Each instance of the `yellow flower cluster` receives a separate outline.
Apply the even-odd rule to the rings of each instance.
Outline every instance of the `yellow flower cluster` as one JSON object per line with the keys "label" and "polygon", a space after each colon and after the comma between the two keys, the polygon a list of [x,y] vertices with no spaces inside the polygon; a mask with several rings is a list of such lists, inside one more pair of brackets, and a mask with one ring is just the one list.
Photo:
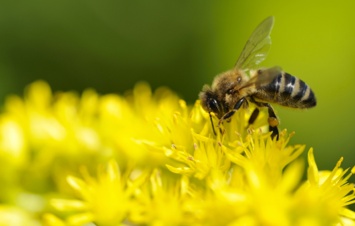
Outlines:
{"label": "yellow flower cluster", "polygon": [[299,157],[305,149],[304,145],[287,145],[292,134],[282,131],[279,140],[272,140],[265,129],[267,121],[265,113],[250,127],[247,122],[253,109],[242,109],[233,116],[232,122],[224,124],[223,133],[213,134],[208,114],[202,110],[198,101],[193,106],[189,106],[166,88],[160,88],[153,93],[147,84],[141,83],[125,95],[100,95],[92,90],[85,91],[81,96],[72,92],[52,93],[50,87],[40,80],[30,85],[23,98],[15,96],[8,97],[0,117],[0,183],[0,225],[58,226],[67,225],[96,225],[100,226],[121,225],[218,225],[243,225],[247,226],[268,225],[290,226],[295,225],[355,225],[355,213],[349,209],[348,205],[355,203],[354,185],[347,182],[355,170],[340,168],[342,158],[331,171],[319,171],[315,162],[312,149],[308,151],[307,180],[302,180],[306,163]]}

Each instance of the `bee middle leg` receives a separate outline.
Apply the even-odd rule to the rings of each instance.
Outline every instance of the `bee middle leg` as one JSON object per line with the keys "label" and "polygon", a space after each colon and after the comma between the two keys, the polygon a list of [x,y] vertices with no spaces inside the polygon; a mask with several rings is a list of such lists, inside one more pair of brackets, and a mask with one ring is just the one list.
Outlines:
{"label": "bee middle leg", "polygon": [[[259,102],[258,102],[253,99],[250,100],[257,105],[259,107],[266,107],[268,110],[269,119],[268,117],[269,131],[273,132],[272,133],[271,136],[273,139],[275,136],[277,141],[279,138],[279,133],[278,129],[279,121],[272,107],[269,103]],[[249,119],[249,124],[252,124],[255,120],[257,117],[259,113],[259,111],[258,109],[256,114],[255,112],[256,108]]]}
{"label": "bee middle leg", "polygon": [[249,126],[250,125],[254,123],[258,116],[260,112],[259,108],[255,108],[250,117],[248,121]]}

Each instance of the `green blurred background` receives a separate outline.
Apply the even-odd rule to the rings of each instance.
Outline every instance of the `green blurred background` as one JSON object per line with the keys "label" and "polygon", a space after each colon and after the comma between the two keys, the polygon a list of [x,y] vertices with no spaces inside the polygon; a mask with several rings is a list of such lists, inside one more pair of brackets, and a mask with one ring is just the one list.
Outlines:
{"label": "green blurred background", "polygon": [[320,169],[331,169],[341,156],[345,156],[344,167],[354,166],[355,138],[353,132],[355,124],[354,112],[355,108],[355,2],[351,0],[327,1],[320,0],[312,1],[304,0],[289,2],[280,0],[264,1],[238,1],[178,0],[174,1],[154,0],[148,1],[138,0],[95,1],[91,0],[59,1],[31,0],[33,1],[0,1],[0,94],[2,102],[8,93],[22,94],[24,87],[35,80],[43,79],[50,83],[54,90],[82,90],[91,86],[101,93],[122,93],[126,90],[132,88],[137,81],[146,80],[155,88],[162,85],[170,87],[190,103],[194,102],[203,84],[210,83],[215,75],[232,67],[251,32],[265,18],[270,15],[275,15],[275,25],[272,34],[273,43],[267,59],[261,66],[280,66],[286,71],[301,78],[311,86],[317,96],[318,106],[314,109],[304,111],[275,107],[281,120],[281,127],[297,133],[291,143],[303,143],[315,148],[315,153]]}

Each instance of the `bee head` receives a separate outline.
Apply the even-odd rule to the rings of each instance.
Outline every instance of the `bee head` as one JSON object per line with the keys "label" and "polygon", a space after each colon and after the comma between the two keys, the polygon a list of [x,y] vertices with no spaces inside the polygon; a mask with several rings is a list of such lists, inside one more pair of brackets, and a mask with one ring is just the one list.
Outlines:
{"label": "bee head", "polygon": [[213,92],[209,86],[204,86],[203,91],[200,92],[199,97],[202,106],[204,110],[208,112],[208,113],[213,112],[215,113],[218,118],[220,118],[222,117],[224,113],[223,108],[223,104],[218,100],[218,96]]}

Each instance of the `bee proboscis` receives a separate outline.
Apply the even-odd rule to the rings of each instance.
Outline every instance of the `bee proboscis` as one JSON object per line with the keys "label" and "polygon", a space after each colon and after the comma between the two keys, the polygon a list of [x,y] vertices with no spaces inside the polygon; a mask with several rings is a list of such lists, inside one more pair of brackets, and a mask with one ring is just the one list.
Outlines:
{"label": "bee proboscis", "polygon": [[[209,113],[214,133],[216,134],[213,124],[211,111],[219,118],[219,122],[218,126],[226,120],[229,121],[235,112],[243,106],[247,107],[249,102],[253,103],[258,107],[265,107],[268,111],[268,117],[269,129],[272,133],[272,137],[278,138],[279,134],[278,127],[279,122],[275,113],[270,103],[275,103],[284,106],[295,108],[310,108],[316,106],[316,99],[314,94],[310,87],[304,82],[298,78],[281,70],[279,67],[263,68],[255,69],[256,66],[265,59],[271,44],[270,34],[274,23],[274,17],[269,17],[262,21],[257,27],[251,35],[243,49],[233,69],[217,75],[213,81],[212,86],[205,85],[199,95],[203,109]],[[256,107],[249,120],[249,124],[253,124],[259,113],[259,109]]]}

